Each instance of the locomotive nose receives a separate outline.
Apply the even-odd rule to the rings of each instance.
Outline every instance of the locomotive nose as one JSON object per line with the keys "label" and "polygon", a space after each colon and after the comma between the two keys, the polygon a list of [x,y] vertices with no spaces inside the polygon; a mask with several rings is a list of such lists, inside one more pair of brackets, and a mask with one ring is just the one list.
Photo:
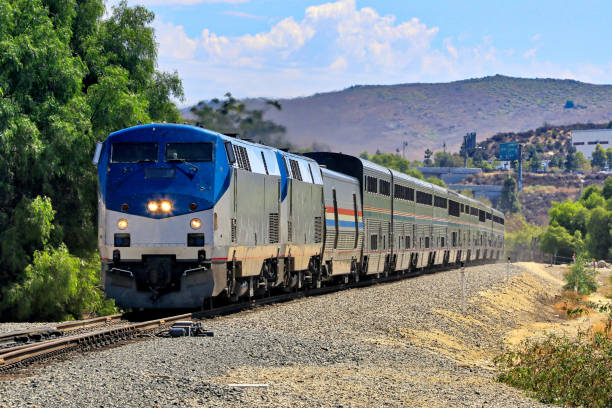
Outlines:
{"label": "locomotive nose", "polygon": [[149,257],[146,261],[145,271],[146,270],[147,283],[152,289],[157,290],[166,288],[172,283],[172,259],[169,257],[161,257],[157,256],[155,257]]}

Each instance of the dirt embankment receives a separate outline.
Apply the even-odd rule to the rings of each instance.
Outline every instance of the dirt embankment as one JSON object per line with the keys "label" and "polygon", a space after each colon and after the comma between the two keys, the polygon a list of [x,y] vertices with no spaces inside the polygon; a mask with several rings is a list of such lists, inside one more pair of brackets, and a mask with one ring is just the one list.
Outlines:
{"label": "dirt embankment", "polygon": [[[566,296],[562,296],[564,283],[563,276],[568,266],[552,266],[530,262],[521,262],[516,264],[521,268],[521,273],[513,277],[504,285],[483,290],[469,300],[480,313],[465,315],[446,310],[435,310],[444,318],[452,319],[464,327],[456,332],[429,333],[412,330],[408,331],[410,339],[467,364],[490,367],[492,359],[502,349],[515,346],[524,340],[543,338],[549,334],[576,336],[578,332],[587,332],[602,328],[607,320],[607,316],[593,307],[576,317],[568,318],[568,301]],[[610,279],[612,268],[599,269],[598,281],[600,290],[590,295],[581,297],[581,304],[601,305],[612,302],[607,296],[611,295]],[[487,347],[474,342],[472,337],[462,335],[475,329],[482,330],[499,344]]]}

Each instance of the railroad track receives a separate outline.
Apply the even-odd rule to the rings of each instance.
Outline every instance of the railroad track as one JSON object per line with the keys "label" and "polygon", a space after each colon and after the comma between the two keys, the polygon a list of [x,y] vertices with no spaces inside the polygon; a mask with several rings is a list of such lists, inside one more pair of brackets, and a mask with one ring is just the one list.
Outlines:
{"label": "railroad track", "polygon": [[0,352],[4,349],[15,347],[17,345],[22,345],[30,343],[34,343],[64,336],[66,334],[71,332],[107,324],[118,321],[124,318],[123,313],[95,318],[63,322],[53,326],[41,327],[25,330],[16,331],[4,333],[0,333]]}
{"label": "railroad track", "polygon": [[[27,343],[0,349],[0,372],[6,372],[39,361],[72,351],[85,351],[114,344],[133,339],[163,328],[176,321],[209,318],[233,313],[273,303],[278,303],[297,299],[309,296],[316,296],[347,289],[355,288],[390,282],[420,275],[422,272],[409,274],[398,273],[387,276],[383,275],[376,279],[370,279],[315,288],[256,299],[244,302],[226,305],[196,312],[182,314],[95,331],[71,335],[64,335],[75,330],[95,327],[122,319],[126,316],[121,314],[58,324],[57,326],[0,334],[0,344],[8,339],[23,338],[31,338],[39,341],[32,343]],[[453,267],[437,267],[435,271],[451,269]]]}

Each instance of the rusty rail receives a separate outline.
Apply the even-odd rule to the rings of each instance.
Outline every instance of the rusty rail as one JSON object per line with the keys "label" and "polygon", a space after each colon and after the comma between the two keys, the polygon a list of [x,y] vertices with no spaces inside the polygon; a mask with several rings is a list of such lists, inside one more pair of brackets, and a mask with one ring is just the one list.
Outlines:
{"label": "rusty rail", "polygon": [[[86,350],[97,347],[109,345],[124,340],[128,340],[148,331],[161,327],[167,324],[178,320],[191,318],[193,314],[189,313],[164,318],[137,323],[121,327],[108,329],[76,335],[63,337],[58,339],[45,341],[37,343],[21,345],[2,350],[0,350],[0,371],[5,371],[12,368],[46,358],[69,351],[76,350]],[[88,327],[87,323],[86,325],[78,325],[79,328]],[[77,325],[69,325],[70,328],[77,327]],[[106,322],[101,317],[98,321]],[[115,316],[109,316],[111,321]]]}

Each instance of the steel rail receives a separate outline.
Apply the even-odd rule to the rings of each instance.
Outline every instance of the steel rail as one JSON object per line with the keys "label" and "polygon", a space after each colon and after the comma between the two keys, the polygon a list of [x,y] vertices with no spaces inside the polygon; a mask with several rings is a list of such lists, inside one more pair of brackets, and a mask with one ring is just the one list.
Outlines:
{"label": "steel rail", "polygon": [[[7,349],[14,350],[18,347],[21,347],[64,336],[66,333],[77,330],[102,325],[114,321],[120,320],[124,318],[125,314],[116,314],[112,315],[80,320],[62,322],[54,326],[47,326],[2,333],[0,333],[0,351]],[[17,346],[10,346],[17,343]]]}

